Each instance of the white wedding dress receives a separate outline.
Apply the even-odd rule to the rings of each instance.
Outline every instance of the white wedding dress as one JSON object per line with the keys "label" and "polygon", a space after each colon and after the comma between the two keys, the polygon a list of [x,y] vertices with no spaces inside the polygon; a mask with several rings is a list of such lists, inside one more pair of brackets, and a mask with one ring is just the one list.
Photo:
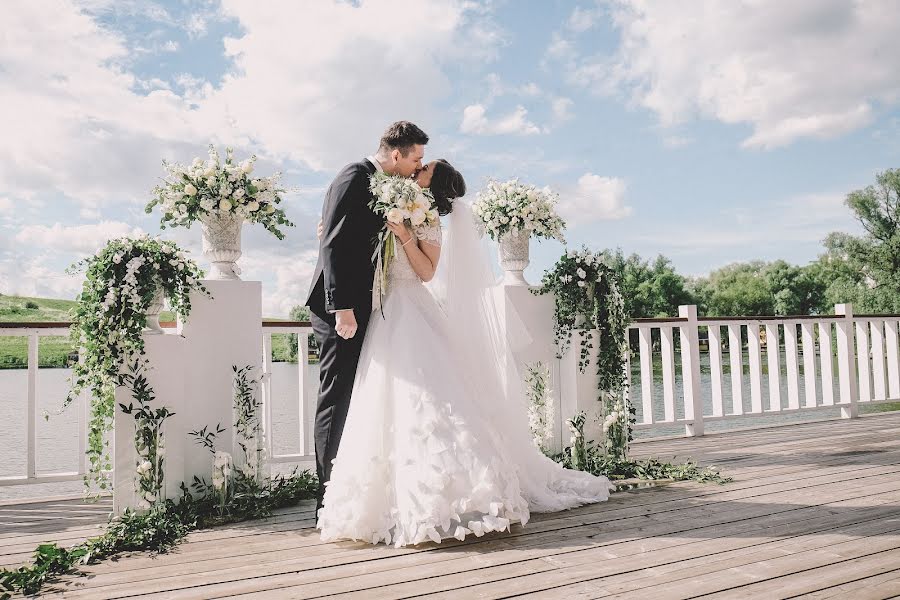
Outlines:
{"label": "white wedding dress", "polygon": [[[527,524],[530,511],[549,512],[607,499],[612,486],[606,478],[564,469],[533,446],[527,424],[525,401],[519,386],[504,380],[502,360],[512,362],[505,343],[487,320],[475,314],[473,298],[487,296],[460,283],[455,288],[456,294],[430,290],[415,274],[403,250],[399,250],[388,268],[388,284],[382,313],[374,311],[362,350],[348,415],[317,525],[323,540],[349,539],[400,546],[507,530],[512,522]],[[441,256],[471,282],[472,259],[459,260],[466,252],[474,257],[472,237],[471,212],[458,200],[451,216],[450,239]],[[441,226],[419,228],[415,235],[425,243],[442,244]],[[457,276],[445,274],[443,285],[453,287]],[[485,346],[495,346],[500,362]],[[486,259],[476,258],[489,270]],[[467,304],[474,310],[460,312]]]}

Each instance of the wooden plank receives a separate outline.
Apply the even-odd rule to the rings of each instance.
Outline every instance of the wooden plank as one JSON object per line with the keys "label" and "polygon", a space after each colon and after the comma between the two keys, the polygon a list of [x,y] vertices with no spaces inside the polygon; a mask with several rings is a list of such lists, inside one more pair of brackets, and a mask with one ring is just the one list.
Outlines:
{"label": "wooden plank", "polygon": [[763,413],[761,388],[762,386],[761,353],[760,328],[760,323],[751,321],[747,324],[748,338],[748,358],[750,379],[751,395],[751,413],[759,414]]}
{"label": "wooden plank", "polygon": [[785,357],[788,399],[788,409],[799,409],[799,368],[798,353],[797,322],[793,321],[785,321],[784,326],[785,348]]}
{"label": "wooden plank", "polygon": [[650,327],[643,326],[639,328],[639,342],[640,372],[642,403],[642,422],[646,424],[652,424],[654,421],[653,408],[653,386],[652,343],[652,331]]}
{"label": "wooden plank", "polygon": [[811,408],[817,406],[817,376],[816,369],[817,355],[813,322],[803,322],[801,325],[803,353],[804,379],[804,386],[805,390],[804,399],[804,407]]}
{"label": "wooden plank", "polygon": [[661,356],[663,384],[664,417],[663,422],[675,422],[675,380],[674,357],[674,347],[673,326],[660,326],[661,342]]}
{"label": "wooden plank", "polygon": [[885,338],[883,326],[883,321],[873,319],[870,323],[870,335],[872,354],[873,400],[883,400],[887,398],[885,354]]}
{"label": "wooden plank", "polygon": [[898,322],[895,320],[889,320],[885,322],[885,335],[889,396],[893,399],[900,399],[900,335],[898,335]]}
{"label": "wooden plank", "polygon": [[828,406],[834,405],[834,360],[833,349],[832,322],[818,322],[819,342],[820,358],[822,389],[822,401],[823,405]]}
{"label": "wooden plank", "polygon": [[769,411],[777,412],[781,410],[781,397],[780,354],[779,327],[777,323],[766,323],[766,350],[768,370]]}
{"label": "wooden plank", "polygon": [[743,414],[743,391],[742,386],[743,366],[741,332],[741,324],[733,324],[728,324],[728,331],[729,339],[728,346],[730,369],[730,374],[732,401],[732,410],[730,414],[737,415]]}
{"label": "wooden plank", "polygon": [[860,319],[856,324],[857,360],[857,366],[859,381],[859,402],[868,402],[873,399],[872,386],[871,351],[869,327],[868,322]]}
{"label": "wooden plank", "polygon": [[721,416],[724,414],[723,403],[723,381],[722,352],[721,329],[719,325],[709,325],[708,330],[709,352],[711,387],[711,395],[713,416]]}
{"label": "wooden plank", "polygon": [[[680,516],[671,513],[618,519],[600,528],[590,525],[579,525],[566,528],[560,532],[554,531],[526,536],[528,547],[538,542],[541,546],[540,556],[559,552],[559,538],[569,539],[588,534],[585,544],[589,547],[632,539],[663,536],[669,537],[679,532],[696,529],[698,522],[702,528],[712,528],[732,521],[796,510],[790,500],[817,497],[824,502],[867,495],[866,489],[871,492],[895,490],[900,486],[900,466],[893,466],[893,472],[898,474],[895,480],[885,484],[864,484],[867,479],[858,477],[848,480],[841,476],[832,481],[820,480],[816,486],[820,492],[799,489],[771,493],[767,502],[748,503],[735,510],[735,505],[727,502],[719,502],[710,506],[685,508]],[[251,581],[238,581],[221,582],[223,577],[239,577],[239,573],[230,568],[226,573],[217,572],[214,585],[182,575],[176,583],[164,576],[157,582],[161,587],[150,590],[143,588],[143,592],[173,590],[172,585],[181,587],[202,585],[203,595],[219,589],[231,593],[246,593],[258,588],[262,583],[259,579],[267,572],[262,565],[253,565]],[[506,536],[480,543],[491,548],[512,544],[520,550],[507,553],[490,553],[496,560],[518,562],[522,559],[521,545]],[[273,566],[272,576],[277,577],[278,587],[286,581],[294,588],[299,576],[294,565],[279,564]],[[484,552],[487,548],[483,547],[473,559],[484,567]],[[270,579],[265,582],[265,588],[270,590],[276,581]],[[184,597],[199,597],[186,588]],[[91,582],[97,582],[98,578],[94,575]],[[117,594],[123,590],[115,589]],[[174,598],[181,595],[169,595]]]}

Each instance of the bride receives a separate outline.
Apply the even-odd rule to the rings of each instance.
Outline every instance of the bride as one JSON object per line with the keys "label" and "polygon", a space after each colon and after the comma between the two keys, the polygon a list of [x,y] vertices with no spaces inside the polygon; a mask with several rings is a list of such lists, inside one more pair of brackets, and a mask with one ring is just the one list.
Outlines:
{"label": "bride", "polygon": [[402,247],[388,267],[388,283],[381,314],[374,315],[365,339],[344,431],[317,523],[323,540],[349,539],[402,546],[509,529],[512,522],[526,524],[531,512],[552,512],[607,499],[612,487],[608,479],[562,468],[534,446],[527,423],[524,394],[494,298],[494,277],[467,204],[456,199],[465,195],[465,180],[447,161],[439,160],[429,163],[416,177],[420,186],[430,188],[440,213],[449,224],[446,238],[439,224],[409,231],[405,225],[388,224]]}

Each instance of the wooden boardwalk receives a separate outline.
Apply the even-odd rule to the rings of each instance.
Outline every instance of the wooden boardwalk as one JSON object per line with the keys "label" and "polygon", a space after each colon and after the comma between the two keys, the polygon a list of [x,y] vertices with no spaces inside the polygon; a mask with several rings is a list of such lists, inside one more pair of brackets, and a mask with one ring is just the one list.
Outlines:
{"label": "wooden boardwalk", "polygon": [[[700,459],[701,463],[718,465],[736,480],[726,486],[680,483],[619,492],[606,503],[557,514],[537,515],[527,527],[478,539],[398,550],[353,543],[321,543],[314,529],[310,505],[283,511],[272,519],[195,532],[173,553],[162,556],[134,555],[86,568],[87,577],[67,577],[46,587],[45,597],[84,598],[263,598],[274,599],[340,597],[375,599],[402,598],[650,598],[657,600],[684,598],[887,598],[900,596],[900,413],[846,420],[637,444],[635,455]],[[84,506],[76,501],[0,506],[0,551],[7,565],[18,561],[39,542],[50,539],[70,542],[95,531],[108,504]]]}

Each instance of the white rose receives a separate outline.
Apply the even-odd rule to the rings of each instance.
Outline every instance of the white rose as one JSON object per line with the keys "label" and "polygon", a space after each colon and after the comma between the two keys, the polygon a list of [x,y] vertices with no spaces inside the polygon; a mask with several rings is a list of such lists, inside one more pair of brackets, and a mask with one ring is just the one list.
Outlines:
{"label": "white rose", "polygon": [[145,460],[139,465],[138,470],[140,473],[144,473],[148,471],[152,468],[152,463],[149,461]]}
{"label": "white rose", "polygon": [[397,224],[401,223],[403,220],[403,213],[400,209],[395,207],[389,210],[386,216],[387,220],[392,223]]}
{"label": "white rose", "polygon": [[232,205],[230,201],[226,199],[224,199],[220,201],[219,206],[219,210],[227,212],[228,211],[232,208]]}
{"label": "white rose", "polygon": [[585,287],[585,282],[581,280],[580,279],[577,283],[578,286],[581,287]]}
{"label": "white rose", "polygon": [[196,195],[197,191],[197,189],[193,184],[189,183],[185,185],[184,189],[184,193],[188,195],[188,196],[192,196]]}
{"label": "white rose", "polygon": [[585,279],[587,273],[581,268],[580,267],[577,271],[578,276],[582,279]]}
{"label": "white rose", "polygon": [[246,205],[245,210],[250,213],[255,212],[259,209],[259,203],[255,201],[251,201]]}
{"label": "white rose", "polygon": [[240,168],[243,173],[248,174],[252,172],[254,167],[252,160],[245,160],[240,164]]}
{"label": "white rose", "polygon": [[420,209],[416,209],[412,214],[410,219],[413,225],[416,226],[420,225],[425,222],[427,217],[426,212]]}
{"label": "white rose", "polygon": [[234,191],[234,197],[238,199],[242,198],[245,194],[245,190],[243,188],[239,188]]}
{"label": "white rose", "polygon": [[210,211],[213,209],[214,205],[213,201],[209,199],[205,199],[200,202],[200,207],[206,211]]}
{"label": "white rose", "polygon": [[276,209],[274,204],[270,204],[268,205],[267,205],[264,212],[268,214],[274,213]]}
{"label": "white rose", "polygon": [[214,186],[216,182],[216,179],[213,177],[208,177],[206,180],[207,185],[210,187]]}

